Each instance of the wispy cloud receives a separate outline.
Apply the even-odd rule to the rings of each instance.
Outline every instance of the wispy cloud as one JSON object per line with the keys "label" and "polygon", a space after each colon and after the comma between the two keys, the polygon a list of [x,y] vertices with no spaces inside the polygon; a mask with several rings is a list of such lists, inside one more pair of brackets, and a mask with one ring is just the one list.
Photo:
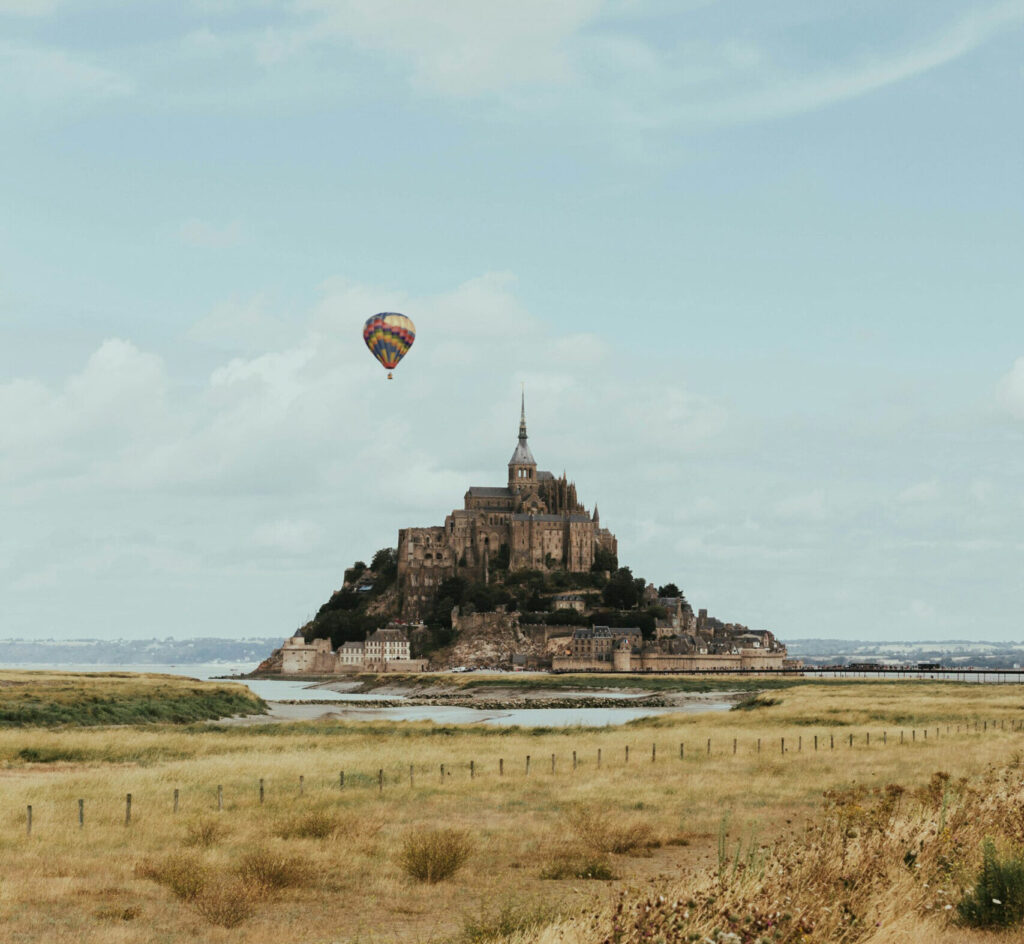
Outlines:
{"label": "wispy cloud", "polygon": [[1005,32],[1024,25],[1024,1],[1011,0],[967,15],[930,40],[910,50],[884,58],[877,58],[839,69],[772,82],[754,92],[728,99],[673,110],[665,116],[677,119],[700,119],[716,122],[742,122],[772,119],[814,110],[859,97],[914,77],[959,59]]}
{"label": "wispy cloud", "polygon": [[0,16],[15,16],[30,17],[47,16],[54,12],[58,4],[58,0],[0,0]]}
{"label": "wispy cloud", "polygon": [[242,225],[237,221],[221,224],[196,218],[192,218],[182,223],[178,230],[178,236],[183,243],[197,248],[218,249],[230,248],[239,244],[244,238],[244,231]]}
{"label": "wispy cloud", "polygon": [[0,107],[19,107],[27,103],[49,103],[87,99],[110,99],[130,95],[134,89],[133,82],[124,75],[61,49],[0,40]]}

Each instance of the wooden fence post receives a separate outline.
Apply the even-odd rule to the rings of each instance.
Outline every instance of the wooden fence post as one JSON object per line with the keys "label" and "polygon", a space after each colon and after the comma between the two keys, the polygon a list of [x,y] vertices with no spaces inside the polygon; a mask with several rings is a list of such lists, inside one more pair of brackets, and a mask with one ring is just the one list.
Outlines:
{"label": "wooden fence post", "polygon": [[785,753],[785,738],[781,736],[780,741],[780,753],[783,754]]}
{"label": "wooden fence post", "polygon": [[131,814],[132,796],[129,792],[126,796],[126,807],[125,824],[126,826],[130,825],[131,819]]}
{"label": "wooden fence post", "polygon": [[576,750],[573,750],[572,755],[573,770],[575,771],[577,768],[577,754]]}
{"label": "wooden fence post", "polygon": [[679,749],[679,754],[680,760],[684,760],[684,753],[685,747],[684,742],[680,742]]}
{"label": "wooden fence post", "polygon": [[818,735],[814,735],[814,751],[817,752],[818,748]]}
{"label": "wooden fence post", "polygon": [[28,804],[27,808],[26,831],[27,829],[26,835],[31,837],[32,827],[32,806]]}
{"label": "wooden fence post", "polygon": [[757,738],[757,753],[759,754],[761,751],[761,738]]}
{"label": "wooden fence post", "polygon": [[409,774],[410,788],[414,788],[414,765],[410,764],[409,769]]}
{"label": "wooden fence post", "polygon": [[737,738],[733,738],[733,750],[732,752],[734,756],[737,752]]}
{"label": "wooden fence post", "polygon": [[173,813],[178,813],[179,809],[179,788],[175,788],[173,792]]}
{"label": "wooden fence post", "polygon": [[600,770],[602,763],[602,749],[598,747],[597,758],[597,765]]}
{"label": "wooden fence post", "polygon": [[223,811],[223,789],[222,785],[218,785],[217,790],[217,795],[218,811]]}
{"label": "wooden fence post", "polygon": [[475,779],[475,761],[471,759],[470,764],[470,779],[473,780]]}
{"label": "wooden fence post", "polygon": [[834,734],[830,734],[830,750],[834,750]]}
{"label": "wooden fence post", "polygon": [[711,738],[708,738],[707,743],[707,755],[710,756],[711,752]]}
{"label": "wooden fence post", "polygon": [[[264,778],[259,778],[259,803],[262,805],[264,802],[264,796],[265,792],[264,785]],[[343,786],[343,772],[340,778]]]}
{"label": "wooden fence post", "polygon": [[526,775],[529,775],[530,769],[530,755],[526,755],[526,762],[525,769]]}
{"label": "wooden fence post", "polygon": [[798,752],[802,752],[802,735],[801,735],[799,736],[798,737]]}
{"label": "wooden fence post", "polygon": [[504,763],[503,758],[499,758],[499,776],[503,776],[504,768]]}
{"label": "wooden fence post", "polygon": [[78,799],[78,815],[79,827],[81,830],[84,826],[84,799]]}
{"label": "wooden fence post", "polygon": [[345,784],[344,770],[339,770],[339,789],[343,789]]}
{"label": "wooden fence post", "polygon": [[629,760],[629,747],[630,746],[626,745],[625,750],[625,763],[628,764]]}
{"label": "wooden fence post", "polygon": [[652,744],[651,759],[652,763],[656,762],[656,744]]}
{"label": "wooden fence post", "polygon": [[384,780],[383,775],[383,769],[379,769],[378,774],[378,792],[381,793],[383,792],[383,784]]}
{"label": "wooden fence post", "polygon": [[555,774],[556,756],[553,752],[551,758],[551,772],[553,776]]}

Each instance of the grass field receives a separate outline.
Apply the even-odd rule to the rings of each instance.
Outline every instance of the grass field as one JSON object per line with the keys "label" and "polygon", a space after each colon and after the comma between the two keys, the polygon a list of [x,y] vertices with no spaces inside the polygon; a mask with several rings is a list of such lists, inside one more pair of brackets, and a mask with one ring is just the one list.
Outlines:
{"label": "grass field", "polygon": [[[981,856],[982,824],[1003,844],[1017,841],[997,800],[1015,801],[1011,787],[1024,755],[1024,690],[1012,686],[874,681],[803,684],[767,692],[749,710],[663,717],[614,729],[522,730],[406,724],[145,725],[126,727],[25,727],[0,729],[0,923],[3,941],[150,942],[390,942],[518,940],[685,940],[732,927],[702,895],[763,911],[765,894],[800,899],[790,886],[765,884],[765,862],[800,875],[796,862],[843,858],[843,867],[828,873],[849,898],[860,880],[847,874],[876,835],[898,843],[883,860],[913,884],[912,895],[890,876],[887,886],[905,897],[897,907],[870,906],[884,919],[869,929],[859,898],[860,921],[833,926],[818,916],[815,930],[765,940],[991,940],[950,926],[952,912],[936,906],[902,858],[910,851],[931,863],[922,832],[936,818],[935,836],[963,818],[955,866],[943,872],[950,896],[960,893]],[[453,826],[468,845],[468,860],[453,876],[435,885],[410,878],[405,864],[411,841]],[[684,892],[693,899],[692,914],[669,935],[661,924],[648,936],[617,925],[638,903]],[[886,785],[906,790],[899,814],[915,825],[875,828]]]}
{"label": "grass field", "polygon": [[111,672],[91,673],[38,672],[5,670],[0,673],[0,726],[112,725],[160,722],[183,723],[265,711],[264,703],[243,686],[230,683],[202,683],[178,676]]}

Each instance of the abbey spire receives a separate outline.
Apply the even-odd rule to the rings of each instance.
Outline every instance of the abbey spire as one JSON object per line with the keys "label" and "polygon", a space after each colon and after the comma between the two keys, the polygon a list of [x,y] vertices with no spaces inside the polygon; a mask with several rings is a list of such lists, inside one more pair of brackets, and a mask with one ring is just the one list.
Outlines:
{"label": "abbey spire", "polygon": [[521,414],[518,443],[511,459],[508,464],[509,479],[509,487],[519,484],[532,483],[536,481],[536,463],[527,442],[527,432],[525,416],[525,392],[523,392],[521,402]]}

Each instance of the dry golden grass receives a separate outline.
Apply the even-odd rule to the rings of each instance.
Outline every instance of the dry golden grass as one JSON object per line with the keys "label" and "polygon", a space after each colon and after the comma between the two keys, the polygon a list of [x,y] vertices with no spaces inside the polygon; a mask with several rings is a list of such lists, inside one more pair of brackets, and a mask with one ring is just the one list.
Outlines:
{"label": "dry golden grass", "polygon": [[[373,942],[467,940],[468,928],[510,928],[516,923],[480,919],[511,901],[526,914],[539,905],[568,915],[606,903],[624,886],[670,885],[681,874],[717,876],[719,827],[728,814],[730,851],[803,838],[821,819],[822,793],[837,788],[926,787],[935,770],[980,785],[989,767],[1004,767],[1024,746],[1024,734],[1014,729],[1024,715],[1024,690],[1009,686],[908,682],[845,684],[823,682],[770,693],[779,704],[751,711],[668,716],[624,728],[535,732],[387,724],[299,724],[258,727],[0,729],[0,919],[4,942],[70,941],[100,944],[184,941],[190,938],[251,944],[283,940]],[[468,831],[475,839],[472,860],[440,887],[411,881],[401,869],[400,848],[409,833],[447,827]],[[617,882],[542,879],[554,859],[568,848],[607,858]],[[205,880],[190,898],[159,878],[170,862]],[[914,921],[895,902],[887,914],[896,941]],[[23,760],[26,747],[45,757],[75,757],[37,764]],[[256,877],[251,855],[263,855],[264,878]],[[125,826],[125,796],[132,793],[132,822]],[[33,833],[27,837],[25,809],[33,806]],[[85,827],[78,828],[78,798],[84,799]],[[173,790],[180,790],[180,811],[173,814]],[[217,810],[217,786],[222,786],[224,809]]]}

